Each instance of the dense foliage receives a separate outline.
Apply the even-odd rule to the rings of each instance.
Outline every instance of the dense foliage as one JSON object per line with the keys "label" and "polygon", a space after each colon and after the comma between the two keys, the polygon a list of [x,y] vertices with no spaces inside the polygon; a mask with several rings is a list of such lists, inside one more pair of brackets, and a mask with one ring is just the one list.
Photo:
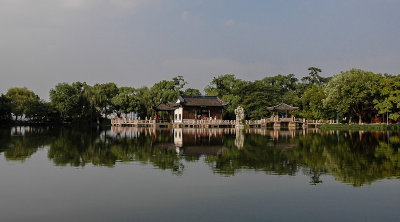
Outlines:
{"label": "dense foliage", "polygon": [[[294,74],[272,76],[253,81],[246,81],[238,78],[233,74],[227,74],[214,77],[204,90],[205,95],[217,96],[224,102],[229,102],[224,111],[224,119],[235,119],[234,111],[239,105],[245,108],[246,119],[260,119],[269,117],[272,113],[265,108],[282,102],[301,108],[295,112],[296,116],[311,119],[338,119],[344,122],[371,122],[384,121],[387,117],[387,113],[392,122],[398,122],[400,115],[400,75],[377,74],[359,69],[352,69],[327,78],[319,76],[321,69],[314,67],[308,68],[309,74],[299,80]],[[99,123],[109,114],[113,113],[117,114],[135,112],[142,118],[154,116],[153,107],[161,103],[175,102],[179,95],[202,95],[201,90],[192,88],[186,88],[187,83],[181,75],[168,80],[163,80],[156,83],[151,87],[144,86],[140,88],[126,87],[119,87],[114,83],[95,84],[91,86],[83,82],[65,83],[60,83],[50,90],[50,102],[43,101],[33,92],[26,88],[12,88],[8,90],[7,94],[0,97],[0,122],[10,122],[13,113],[17,120],[23,117],[28,121],[41,123],[54,122],[95,122]]]}
{"label": "dense foliage", "polygon": [[12,110],[11,100],[4,95],[2,94],[0,97],[0,123],[7,123],[11,120],[11,116]]}

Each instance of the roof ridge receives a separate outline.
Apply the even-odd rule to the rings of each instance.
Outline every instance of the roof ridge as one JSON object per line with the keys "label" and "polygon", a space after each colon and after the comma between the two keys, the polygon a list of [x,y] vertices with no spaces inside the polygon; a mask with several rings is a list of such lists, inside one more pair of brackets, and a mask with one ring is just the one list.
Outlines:
{"label": "roof ridge", "polygon": [[202,95],[181,95],[179,96],[184,97],[199,98],[218,98],[218,96],[214,96]]}

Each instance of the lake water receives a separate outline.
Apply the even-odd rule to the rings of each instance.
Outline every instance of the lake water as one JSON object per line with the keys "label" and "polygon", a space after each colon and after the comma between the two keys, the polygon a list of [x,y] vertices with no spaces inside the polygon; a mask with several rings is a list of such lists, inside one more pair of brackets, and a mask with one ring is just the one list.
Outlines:
{"label": "lake water", "polygon": [[103,130],[60,128],[40,128],[19,127],[0,129],[0,209],[1,221],[400,221],[400,152],[400,133],[393,132],[331,131],[319,131],[315,129],[290,131],[277,131],[265,129],[252,129],[245,131],[230,129],[195,129],[157,130],[141,128],[114,128]]}

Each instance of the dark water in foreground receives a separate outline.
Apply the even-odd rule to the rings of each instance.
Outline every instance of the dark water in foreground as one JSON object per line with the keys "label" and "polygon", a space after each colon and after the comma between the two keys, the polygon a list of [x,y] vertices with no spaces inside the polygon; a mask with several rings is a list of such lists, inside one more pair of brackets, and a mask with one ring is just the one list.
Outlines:
{"label": "dark water in foreground", "polygon": [[400,134],[395,132],[297,131],[252,130],[244,132],[233,129],[211,129],[161,130],[125,128],[113,128],[107,131],[42,128],[2,128],[0,132],[0,221],[196,221],[400,221],[400,189]]}

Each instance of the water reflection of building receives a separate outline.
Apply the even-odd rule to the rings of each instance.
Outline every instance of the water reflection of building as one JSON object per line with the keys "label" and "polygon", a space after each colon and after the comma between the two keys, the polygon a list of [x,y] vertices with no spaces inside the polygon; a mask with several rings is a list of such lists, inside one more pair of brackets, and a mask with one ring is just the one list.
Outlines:
{"label": "water reflection of building", "polygon": [[270,137],[272,140],[265,145],[279,148],[295,148],[294,138],[308,134],[312,134],[319,133],[318,129],[313,128],[300,130],[282,130],[262,128],[250,128],[245,130],[232,128],[192,128],[160,129],[136,127],[112,127],[111,131],[104,133],[107,137],[122,138],[129,138],[133,139],[138,138],[142,135],[147,136],[152,136],[156,139],[158,138],[158,134],[169,134],[170,139],[158,140],[155,141],[156,147],[163,149],[174,149],[177,153],[187,155],[212,154],[217,155],[224,149],[223,145],[224,135],[235,135],[234,145],[239,149],[243,149],[245,142],[246,134],[258,134],[258,135]]}
{"label": "water reflection of building", "polygon": [[173,130],[174,138],[174,143],[177,154],[188,155],[192,155],[196,156],[201,155],[216,155],[220,154],[223,150],[228,148],[223,146],[224,129],[214,129],[192,128],[186,128],[184,129],[181,128]]}
{"label": "water reflection of building", "polygon": [[193,128],[161,129],[150,128],[134,127],[112,127],[111,130],[105,133],[106,137],[119,138],[124,138],[137,139],[142,136],[148,136],[152,137],[154,147],[161,150],[175,150],[178,154],[190,156],[211,155],[219,155],[224,149],[228,149],[223,145],[224,139],[224,135],[235,134],[235,129],[229,128],[224,129],[222,128],[207,129],[203,128]]}
{"label": "water reflection of building", "polygon": [[130,138],[132,139],[137,138],[141,135],[143,134],[146,135],[151,135],[156,134],[156,130],[154,128],[148,127],[149,128],[141,127],[126,127],[112,126],[110,131],[105,131],[105,134],[102,136],[104,136],[116,138],[120,137],[125,138]]}
{"label": "water reflection of building", "polygon": [[39,127],[21,126],[17,126],[15,127],[11,127],[10,130],[10,135],[13,136],[23,136],[28,133],[37,133],[35,134],[43,133],[51,129],[49,128],[51,127]]}

